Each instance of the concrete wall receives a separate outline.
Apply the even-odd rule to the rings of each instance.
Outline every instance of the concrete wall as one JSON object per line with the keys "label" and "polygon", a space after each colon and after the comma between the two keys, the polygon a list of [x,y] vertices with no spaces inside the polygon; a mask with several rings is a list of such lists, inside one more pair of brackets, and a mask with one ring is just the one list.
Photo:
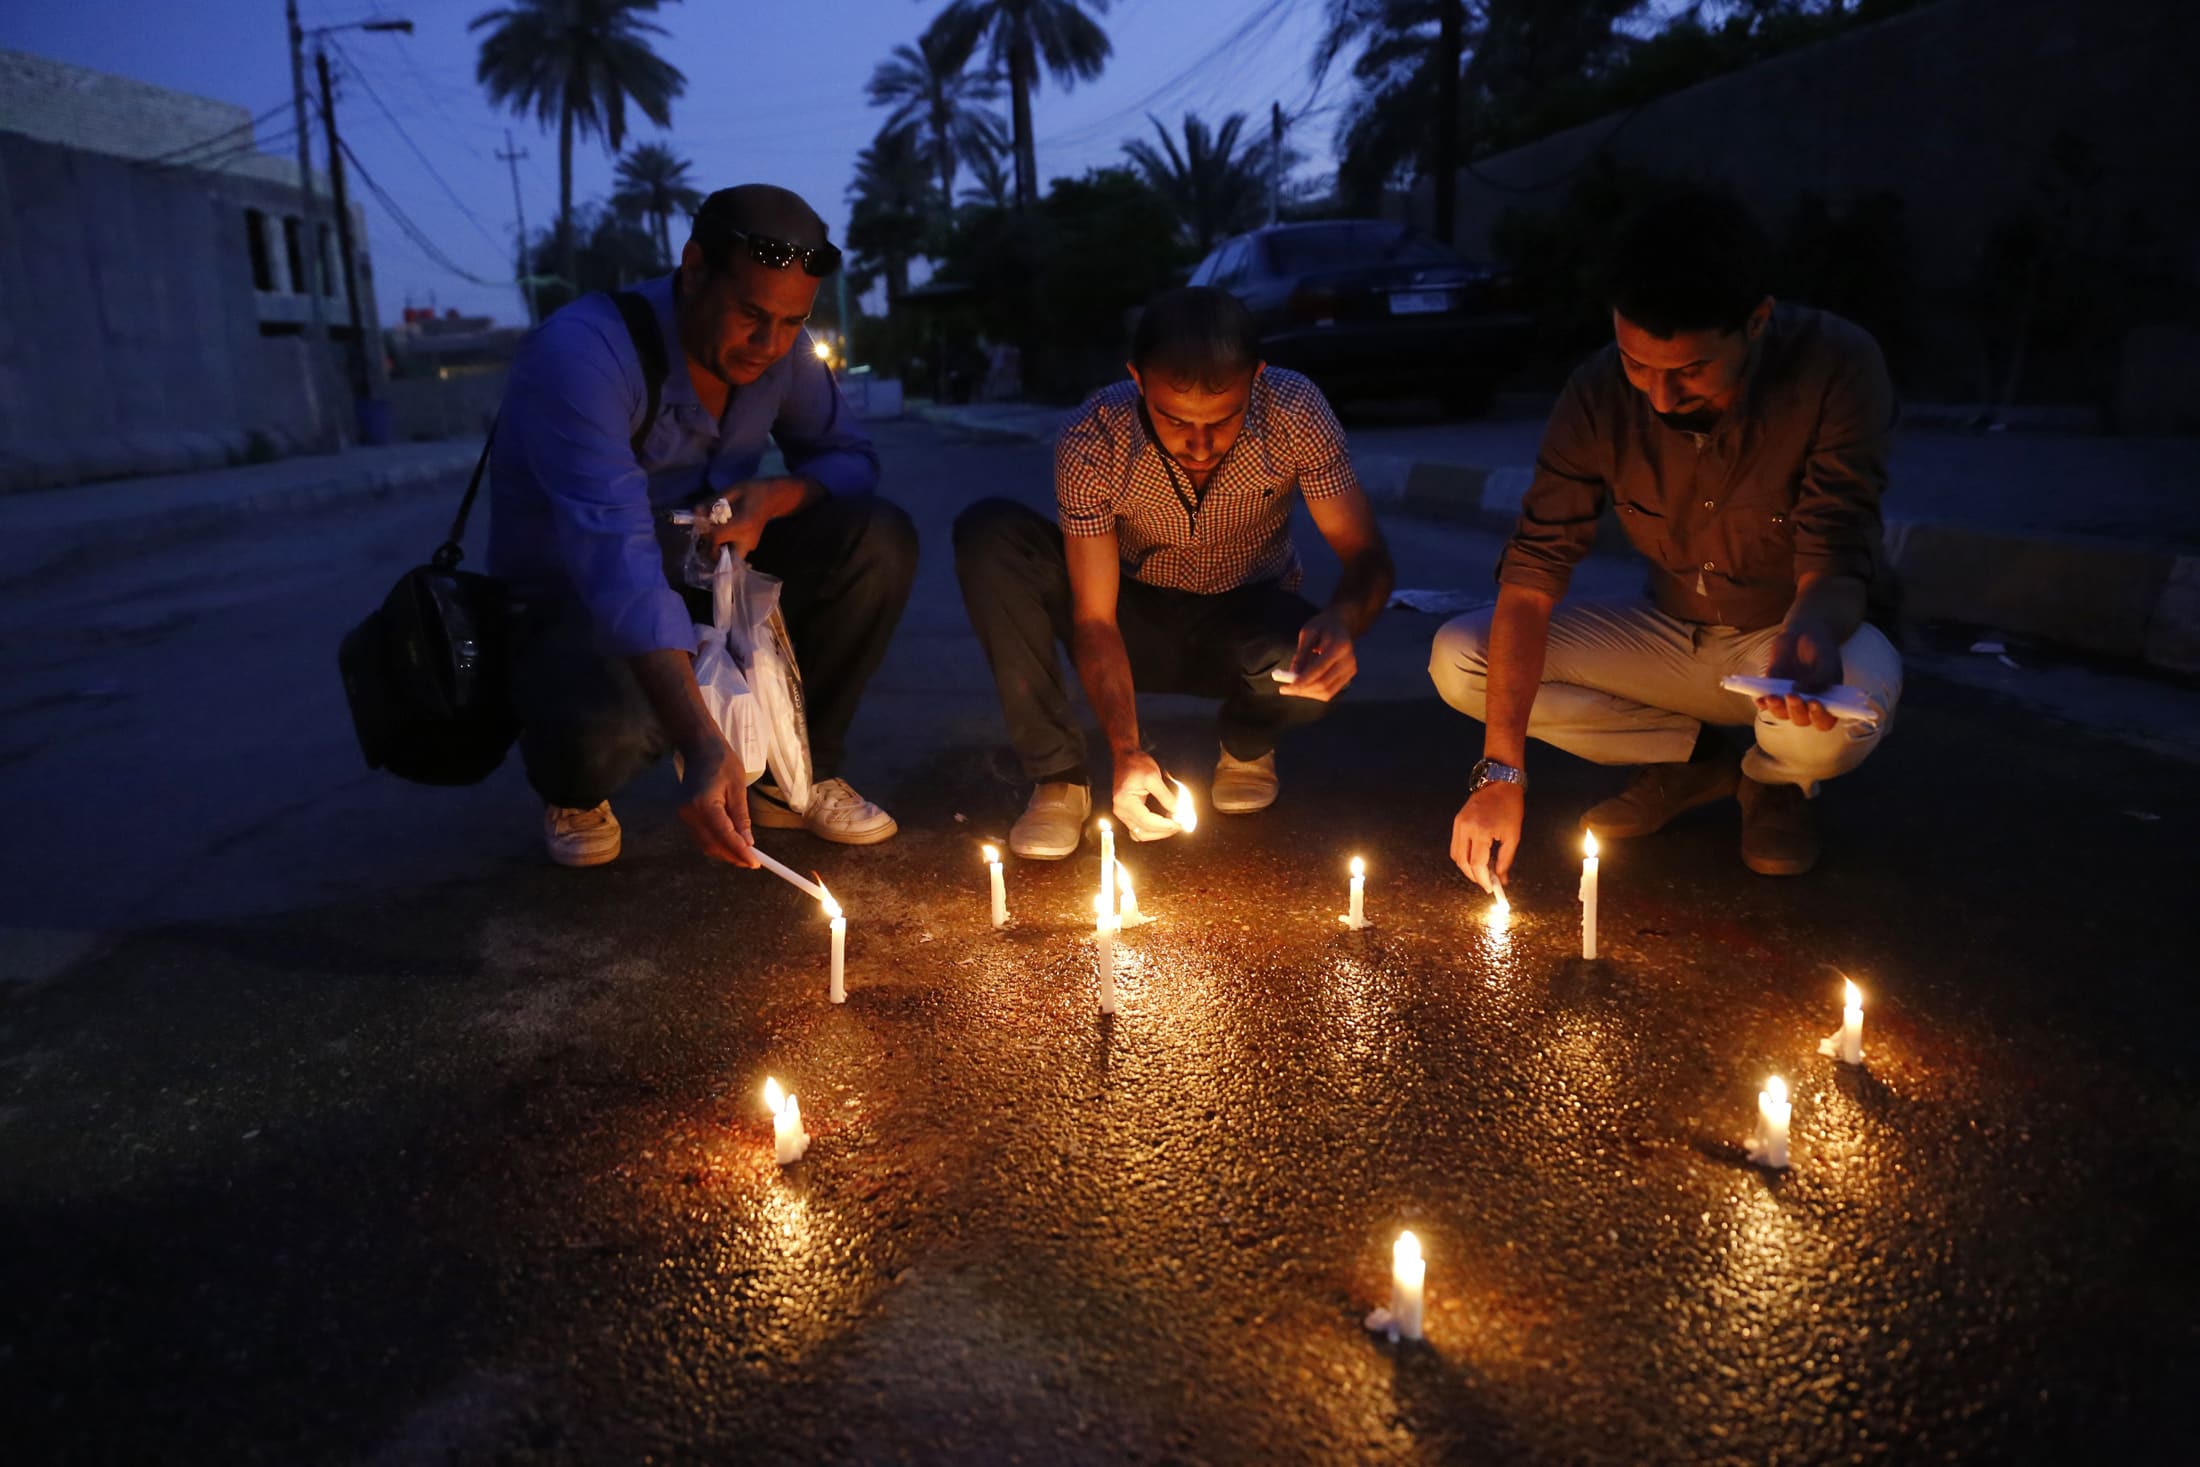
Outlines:
{"label": "concrete wall", "polygon": [[[1457,242],[1469,255],[1490,256],[1492,231],[1506,208],[1552,208],[1589,160],[1602,153],[1629,167],[1726,183],[1777,229],[1803,194],[1816,193],[1837,207],[1884,189],[1903,199],[1917,282],[1928,300],[1940,300],[1939,336],[1956,330],[1954,299],[1973,287],[1987,234],[2014,209],[2040,203],[2045,162],[2059,138],[2087,141],[2102,173],[2074,227],[2114,253],[2129,271],[2200,289],[2200,170],[2192,162],[2200,125],[2200,93],[2189,73],[2200,48],[2200,5],[2186,0],[1944,0],[1938,3],[1473,164],[1459,176]],[[1969,380],[1966,353],[1943,340],[1943,357],[1928,369]],[[1426,184],[1416,193],[1419,218],[1427,219]]]}
{"label": "concrete wall", "polygon": [[392,404],[393,436],[396,441],[428,441],[485,435],[501,405],[508,369],[455,371],[449,378],[426,376],[394,379],[388,384],[387,395]]}
{"label": "concrete wall", "polygon": [[[257,450],[331,446],[351,432],[352,406],[339,347],[331,342],[314,361],[301,335],[282,334],[281,316],[305,302],[287,291],[255,292],[246,223],[248,203],[276,216],[297,211],[294,191],[260,179],[171,171],[0,132],[0,342],[0,489],[31,488],[120,475],[216,466]],[[362,297],[372,323],[371,267],[362,274]],[[331,320],[346,319],[343,301],[328,300]]]}

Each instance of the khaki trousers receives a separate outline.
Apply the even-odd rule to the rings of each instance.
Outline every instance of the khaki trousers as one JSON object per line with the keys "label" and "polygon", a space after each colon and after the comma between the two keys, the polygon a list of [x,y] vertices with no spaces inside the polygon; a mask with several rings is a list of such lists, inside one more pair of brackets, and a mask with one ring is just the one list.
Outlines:
{"label": "khaki trousers", "polygon": [[[1847,723],[1826,732],[1759,714],[1750,698],[1718,687],[1726,675],[1764,676],[1777,627],[1750,632],[1685,622],[1666,615],[1642,598],[1563,601],[1553,615],[1543,678],[1530,716],[1529,735],[1597,764],[1636,765],[1686,761],[1702,726],[1755,726],[1755,745],[1744,755],[1743,773],[1764,784],[1794,784],[1814,794],[1818,782],[1854,770],[1889,731],[1902,686],[1901,656],[1878,629],[1866,624],[1843,646],[1843,681],[1860,689],[1883,713],[1875,732]],[[1494,607],[1463,615],[1443,625],[1434,639],[1429,673],[1446,702],[1477,721],[1486,718],[1487,649]]]}

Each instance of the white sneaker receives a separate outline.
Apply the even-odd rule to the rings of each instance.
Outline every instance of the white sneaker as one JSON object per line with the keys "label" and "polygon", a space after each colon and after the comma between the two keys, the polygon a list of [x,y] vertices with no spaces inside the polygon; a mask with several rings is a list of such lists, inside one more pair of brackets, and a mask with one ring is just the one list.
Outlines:
{"label": "white sneaker", "polygon": [[618,857],[621,847],[621,827],[606,801],[591,809],[572,809],[546,805],[544,820],[544,833],[547,852],[555,863],[568,867],[583,868],[605,864]]}
{"label": "white sneaker", "polygon": [[1090,789],[1083,784],[1055,783],[1036,786],[1025,810],[1012,827],[1009,841],[1012,852],[1020,858],[1054,860],[1073,855],[1080,848],[1085,823],[1091,812]]}
{"label": "white sneaker", "polygon": [[1220,755],[1210,792],[1210,803],[1217,812],[1230,814],[1251,813],[1268,808],[1277,798],[1279,786],[1273,750],[1253,761],[1238,760],[1223,749]]}
{"label": "white sneaker", "polygon": [[883,809],[859,795],[844,779],[832,778],[814,784],[808,810],[798,813],[787,805],[778,787],[767,779],[750,787],[749,809],[753,826],[778,829],[802,829],[822,839],[848,845],[866,845],[885,841],[898,833],[898,823]]}

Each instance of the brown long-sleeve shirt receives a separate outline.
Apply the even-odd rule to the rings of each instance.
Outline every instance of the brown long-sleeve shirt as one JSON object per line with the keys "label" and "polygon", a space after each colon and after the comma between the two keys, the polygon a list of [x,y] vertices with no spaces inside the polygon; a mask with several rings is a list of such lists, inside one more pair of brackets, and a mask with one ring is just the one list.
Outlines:
{"label": "brown long-sleeve shirt", "polygon": [[1680,620],[1755,630],[1783,619],[1802,575],[1820,572],[1857,578],[1880,612],[1895,599],[1883,549],[1880,499],[1885,487],[1895,400],[1882,353],[1868,332],[1828,312],[1784,304],[1776,307],[1740,395],[1712,432],[1696,434],[1666,426],[1625,376],[1615,346],[1607,346],[1574,371],[1548,423],[1516,529],[1499,562],[1498,581],[1563,595],[1577,562],[1590,551],[1604,506],[1613,503],[1628,539],[1651,563],[1649,592],[1660,609]]}

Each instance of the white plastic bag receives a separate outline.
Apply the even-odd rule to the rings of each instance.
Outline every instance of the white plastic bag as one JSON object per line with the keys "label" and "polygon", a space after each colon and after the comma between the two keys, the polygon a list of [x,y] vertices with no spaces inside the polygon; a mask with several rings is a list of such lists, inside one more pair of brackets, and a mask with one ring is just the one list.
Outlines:
{"label": "white plastic bag", "polygon": [[778,607],[780,583],[722,549],[712,572],[713,626],[699,627],[695,670],[706,704],[741,761],[747,781],[754,783],[768,768],[791,809],[803,812],[810,802],[812,782],[804,700],[799,671]]}

